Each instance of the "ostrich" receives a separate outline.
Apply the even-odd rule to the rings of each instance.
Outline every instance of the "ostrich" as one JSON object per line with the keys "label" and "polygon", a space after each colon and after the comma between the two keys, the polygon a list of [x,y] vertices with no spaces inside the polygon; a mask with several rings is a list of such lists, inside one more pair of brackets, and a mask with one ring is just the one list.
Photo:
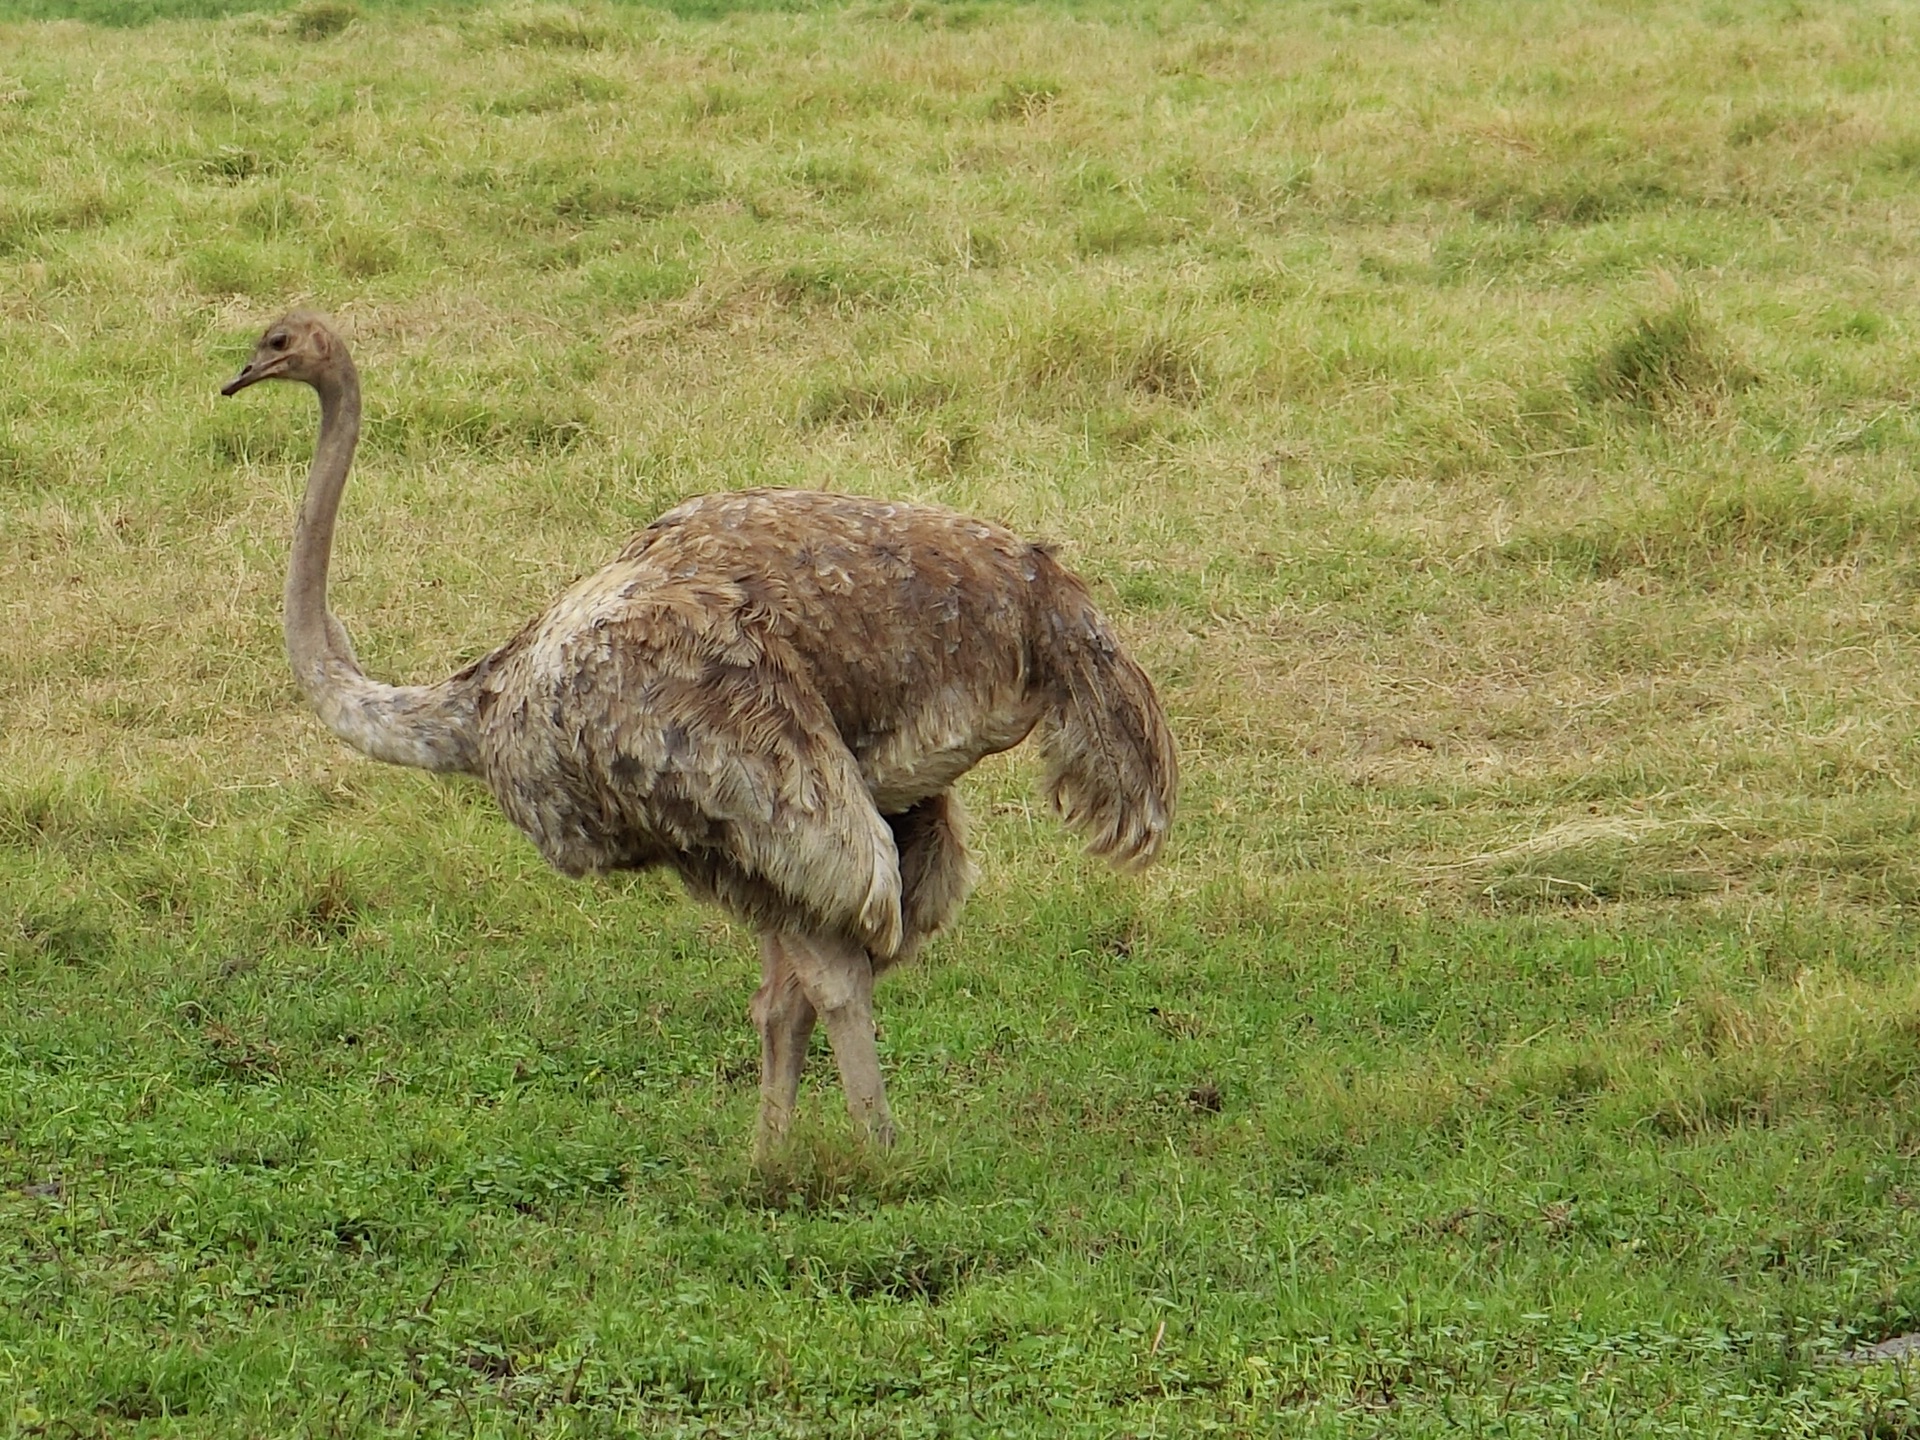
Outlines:
{"label": "ostrich", "polygon": [[951,920],[974,879],[953,782],[983,757],[1015,746],[1037,729],[1051,802],[1094,852],[1127,869],[1150,863],[1168,833],[1177,781],[1172,741],[1150,679],[1122,650],[1082,583],[1048,552],[995,525],[935,507],[800,490],[753,489],[689,499],[641,531],[610,565],[576,582],[504,644],[438,684],[393,687],[366,677],[326,596],[333,527],[361,427],[359,381],[345,344],[320,316],[296,310],[269,327],[224,396],[266,380],[300,381],[318,392],[321,426],[292,545],[285,591],[285,644],[297,684],[331,732],[382,762],[478,776],[550,864],[568,876],[667,865],[694,896],[715,902],[759,930],[763,979],[750,1008],[763,1045],[754,1157],[763,1162],[789,1128],[815,1018],[825,1025],[850,1112],[871,1143],[887,1147],[895,1136],[875,1049],[872,982]]}

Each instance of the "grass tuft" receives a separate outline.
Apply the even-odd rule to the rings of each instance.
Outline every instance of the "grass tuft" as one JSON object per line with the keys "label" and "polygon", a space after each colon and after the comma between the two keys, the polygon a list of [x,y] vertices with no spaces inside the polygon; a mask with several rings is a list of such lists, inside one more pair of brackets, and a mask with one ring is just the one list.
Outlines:
{"label": "grass tuft", "polygon": [[897,376],[865,381],[831,383],[818,387],[804,399],[800,412],[801,423],[811,426],[864,423],[937,411],[956,398],[957,388],[952,382],[936,377]]}
{"label": "grass tuft", "polygon": [[37,957],[65,966],[87,966],[99,962],[113,951],[114,934],[85,901],[71,900],[50,909],[30,905],[12,916],[10,932],[0,928],[0,957],[18,959]]}
{"label": "grass tuft", "polygon": [[1004,80],[988,102],[987,113],[990,119],[1031,122],[1046,114],[1061,96],[1062,88],[1056,81],[1030,76],[1022,76]]}
{"label": "grass tuft", "polygon": [[938,1173],[937,1163],[909,1146],[883,1154],[851,1142],[849,1136],[802,1122],[782,1147],[753,1169],[738,1193],[749,1203],[782,1212],[841,1214],[851,1209],[900,1204],[921,1193]]}
{"label": "grass tuft", "polygon": [[1072,306],[1055,313],[1024,344],[1020,367],[1028,384],[1080,402],[1138,397],[1183,405],[1199,404],[1216,381],[1208,350],[1208,338],[1193,318],[1178,311],[1116,315],[1097,308]]}
{"label": "grass tuft", "polygon": [[1591,401],[1612,402],[1654,412],[1720,395],[1753,379],[1703,313],[1697,297],[1683,293],[1662,306],[1635,314],[1607,345],[1577,369],[1574,383],[1579,393]]}
{"label": "grass tuft", "polygon": [[369,447],[409,454],[430,454],[449,448],[481,453],[565,454],[593,441],[597,420],[594,410],[578,397],[535,395],[516,400],[504,397],[497,405],[476,398],[421,396],[397,406],[370,406],[366,432]]}
{"label": "grass tuft", "polygon": [[606,19],[572,7],[552,5],[534,5],[498,11],[489,16],[488,32],[498,43],[521,48],[567,51],[601,51],[624,44],[628,36],[619,28]]}
{"label": "grass tuft", "polygon": [[1612,577],[1643,569],[1678,579],[1697,581],[1731,563],[1772,566],[1800,575],[1847,562],[1867,548],[1905,545],[1920,535],[1920,513],[1911,499],[1887,500],[1834,490],[1819,490],[1800,479],[1775,477],[1756,480],[1704,477],[1675,481],[1644,502],[1607,517],[1580,522],[1570,528],[1516,537],[1503,547],[1503,555],[1516,563],[1559,562],[1598,577]]}
{"label": "grass tuft", "polygon": [[362,17],[359,6],[347,0],[304,0],[286,14],[283,22],[287,33],[297,39],[312,42],[330,39],[340,34]]}

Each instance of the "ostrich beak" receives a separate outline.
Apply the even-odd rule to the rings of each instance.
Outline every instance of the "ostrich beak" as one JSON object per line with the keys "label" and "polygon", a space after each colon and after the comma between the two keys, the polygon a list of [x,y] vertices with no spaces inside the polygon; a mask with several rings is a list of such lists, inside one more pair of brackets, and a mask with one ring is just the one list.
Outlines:
{"label": "ostrich beak", "polygon": [[247,387],[269,377],[262,367],[250,360],[234,378],[222,387],[220,391],[221,396],[231,397]]}

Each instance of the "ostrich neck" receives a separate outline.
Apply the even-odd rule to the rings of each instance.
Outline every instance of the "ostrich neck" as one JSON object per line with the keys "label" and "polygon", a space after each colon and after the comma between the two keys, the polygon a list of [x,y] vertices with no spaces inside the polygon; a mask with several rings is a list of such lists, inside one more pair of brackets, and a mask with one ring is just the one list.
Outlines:
{"label": "ostrich neck", "polygon": [[338,624],[326,609],[326,596],[336,515],[358,441],[361,408],[357,376],[349,361],[339,376],[316,386],[321,408],[320,431],[296,528],[286,587],[285,629],[288,655],[303,689],[314,699],[314,686],[307,682],[325,677],[329,661],[343,660],[358,673],[350,652],[340,656],[333,631]]}
{"label": "ostrich neck", "polygon": [[320,433],[296,529],[285,594],[285,634],[287,651],[297,683],[329,729],[351,746],[381,761],[437,771],[475,771],[478,767],[472,687],[465,672],[437,685],[396,687],[368,679],[361,670],[343,626],[327,609],[326,594],[336,516],[361,429],[359,385],[351,361],[342,356],[339,369],[315,384],[321,407]]}

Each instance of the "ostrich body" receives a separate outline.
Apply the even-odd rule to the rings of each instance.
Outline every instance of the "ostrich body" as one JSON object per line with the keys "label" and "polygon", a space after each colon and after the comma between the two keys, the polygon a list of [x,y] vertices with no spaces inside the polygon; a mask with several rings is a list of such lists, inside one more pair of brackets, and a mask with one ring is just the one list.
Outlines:
{"label": "ostrich body", "polygon": [[952,919],[974,878],[952,783],[979,760],[1038,733],[1052,802],[1096,852],[1127,868],[1153,860],[1170,824],[1177,777],[1172,742],[1150,680],[1123,652],[1080,581],[1039,547],[999,527],[942,509],[800,490],[753,490],[697,497],[662,515],[605,568],[577,582],[505,644],[438,684],[394,687],[366,678],[325,598],[334,522],[360,431],[359,379],[344,344],[319,317],[298,311],[271,325],[224,395],[269,378],[305,382],[319,394],[321,429],[295,533],[285,593],[286,647],[298,685],[330,730],[358,750],[389,763],[477,775],[552,866],[569,875],[660,866],[760,931],[763,979],[751,1008],[763,1045],[756,1157],[786,1133],[815,1019],[825,1024],[852,1114],[882,1146],[894,1137],[873,1040],[872,982]]}

